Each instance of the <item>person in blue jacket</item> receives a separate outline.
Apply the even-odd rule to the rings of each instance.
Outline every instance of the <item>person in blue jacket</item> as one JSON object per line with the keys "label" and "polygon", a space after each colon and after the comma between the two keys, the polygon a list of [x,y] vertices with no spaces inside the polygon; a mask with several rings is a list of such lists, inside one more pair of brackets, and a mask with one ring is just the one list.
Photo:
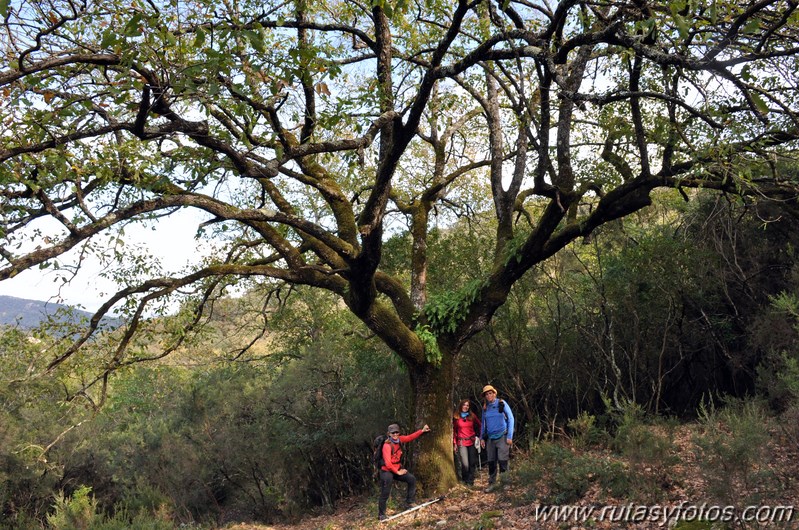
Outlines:
{"label": "person in blue jacket", "polygon": [[499,465],[499,474],[507,472],[510,449],[513,443],[514,425],[514,417],[510,406],[503,400],[498,398],[496,389],[490,385],[486,385],[482,392],[484,399],[481,428],[481,447],[485,449],[489,473],[488,486],[484,491],[488,493],[493,491],[498,487],[497,480],[497,462]]}

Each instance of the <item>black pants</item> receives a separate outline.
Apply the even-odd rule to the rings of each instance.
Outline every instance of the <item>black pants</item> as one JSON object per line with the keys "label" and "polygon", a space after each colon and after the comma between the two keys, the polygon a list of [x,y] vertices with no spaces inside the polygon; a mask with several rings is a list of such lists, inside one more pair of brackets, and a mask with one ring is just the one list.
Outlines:
{"label": "black pants", "polygon": [[[491,484],[495,483],[497,476],[497,461],[488,461],[488,472],[489,474],[488,483]],[[506,472],[508,467],[508,461],[499,461],[499,472],[502,473]]]}
{"label": "black pants", "polygon": [[392,485],[394,480],[407,483],[406,504],[413,504],[415,501],[416,485],[416,478],[409,472],[402,475],[398,475],[388,471],[381,470],[379,474],[381,489],[378,505],[378,516],[385,515],[387,501],[390,495]]}

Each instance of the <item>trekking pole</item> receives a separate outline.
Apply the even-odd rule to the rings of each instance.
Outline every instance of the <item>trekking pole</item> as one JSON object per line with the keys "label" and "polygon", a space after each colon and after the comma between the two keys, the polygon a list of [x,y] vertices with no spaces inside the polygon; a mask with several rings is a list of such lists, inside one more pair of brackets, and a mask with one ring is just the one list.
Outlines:
{"label": "trekking pole", "polygon": [[393,515],[381,521],[381,523],[385,523],[397,518],[403,516],[407,514],[421,509],[432,504],[443,500],[446,496],[441,496],[436,498],[415,506]]}

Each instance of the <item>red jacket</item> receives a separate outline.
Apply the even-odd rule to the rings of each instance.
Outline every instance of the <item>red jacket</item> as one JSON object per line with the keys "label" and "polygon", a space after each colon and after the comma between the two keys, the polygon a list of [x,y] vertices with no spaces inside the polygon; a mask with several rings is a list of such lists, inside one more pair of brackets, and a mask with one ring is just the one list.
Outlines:
{"label": "red jacket", "polygon": [[396,474],[402,469],[401,462],[402,453],[401,444],[404,443],[410,442],[422,435],[424,431],[420,429],[412,434],[399,436],[399,443],[393,443],[387,440],[383,445],[382,450],[384,465],[380,468],[385,471],[389,471]]}
{"label": "red jacket", "polygon": [[475,437],[478,436],[481,430],[481,423],[478,417],[471,413],[470,416],[464,419],[459,416],[457,419],[453,418],[453,431],[454,435],[453,440],[453,444],[457,446],[473,446],[474,444]]}

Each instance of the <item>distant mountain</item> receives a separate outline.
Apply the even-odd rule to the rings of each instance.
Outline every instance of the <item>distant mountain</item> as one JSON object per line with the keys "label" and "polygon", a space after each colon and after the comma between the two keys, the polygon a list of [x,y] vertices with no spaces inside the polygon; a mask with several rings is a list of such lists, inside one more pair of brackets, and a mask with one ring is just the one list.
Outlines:
{"label": "distant mountain", "polygon": [[[25,299],[0,295],[0,325],[19,326],[26,329],[34,328],[49,317],[59,312],[65,315],[70,314],[75,319],[90,318],[92,313],[72,308],[66,305],[56,303]],[[108,322],[115,327],[120,323],[113,319],[109,319],[105,322]],[[63,313],[70,310],[72,313]]]}

